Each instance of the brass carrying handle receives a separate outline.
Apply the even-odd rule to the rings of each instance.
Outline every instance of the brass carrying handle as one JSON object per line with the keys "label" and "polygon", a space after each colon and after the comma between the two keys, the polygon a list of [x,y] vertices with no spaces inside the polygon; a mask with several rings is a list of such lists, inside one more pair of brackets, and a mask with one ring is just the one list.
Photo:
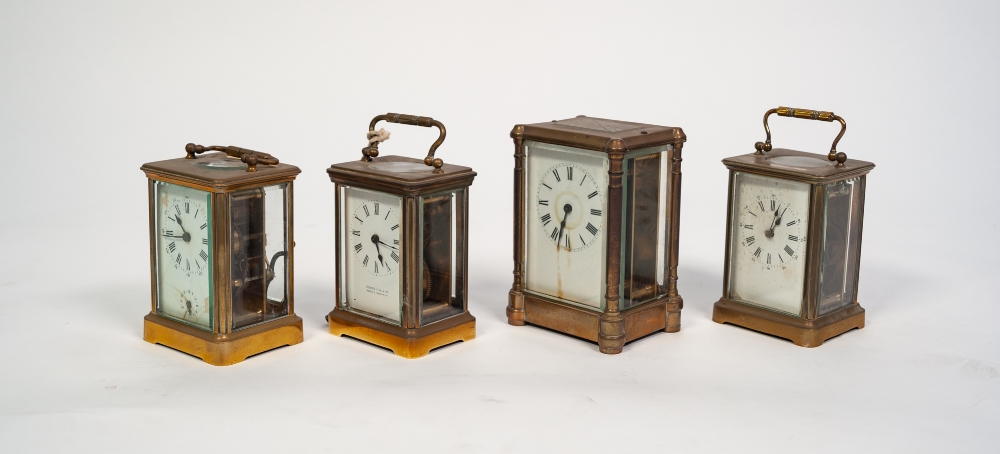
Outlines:
{"label": "brass carrying handle", "polygon": [[210,150],[215,151],[221,151],[232,157],[236,157],[248,165],[247,172],[257,172],[256,166],[259,164],[270,165],[277,165],[280,160],[267,153],[231,146],[205,146],[188,143],[185,148],[187,154],[186,159],[196,159],[196,154],[200,154]]}
{"label": "brass carrying handle", "polygon": [[772,150],[771,139],[771,133],[768,124],[768,118],[772,113],[781,116],[823,121],[827,122],[838,121],[841,125],[841,130],[835,139],[827,156],[830,161],[837,161],[836,167],[844,167],[844,163],[847,159],[847,155],[842,152],[837,152],[836,147],[846,131],[846,123],[843,118],[831,112],[802,109],[786,107],[777,107],[779,108],[769,110],[765,113],[763,121],[766,134],[766,138],[765,142],[756,142],[755,147],[757,156]]}
{"label": "brass carrying handle", "polygon": [[[369,125],[369,132],[374,131],[377,123],[382,120],[392,123],[406,124],[424,127],[429,127],[433,126],[438,128],[440,132],[438,139],[431,146],[427,155],[423,161],[425,165],[434,167],[434,173],[442,173],[443,160],[434,157],[436,149],[442,144],[446,136],[446,128],[442,123],[430,117],[426,117],[393,113],[388,113],[374,117]],[[378,141],[372,143],[367,147],[363,148],[363,161],[370,161],[379,154],[378,149]]]}

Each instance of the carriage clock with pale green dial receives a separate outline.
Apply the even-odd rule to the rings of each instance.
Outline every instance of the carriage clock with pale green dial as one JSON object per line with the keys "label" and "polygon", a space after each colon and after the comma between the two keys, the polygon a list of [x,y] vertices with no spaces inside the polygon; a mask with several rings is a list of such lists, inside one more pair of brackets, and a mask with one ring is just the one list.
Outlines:
{"label": "carriage clock with pale green dial", "polygon": [[[851,159],[835,148],[846,130],[846,121],[830,112],[780,107],[768,111],[763,118],[767,139],[756,144],[756,153],[727,158],[722,161],[730,171],[728,216],[723,297],[714,305],[713,320],[720,323],[729,323],[791,340],[799,346],[816,347],[831,337],[865,325],[865,312],[857,300],[862,224],[867,174],[875,167],[873,163]],[[841,123],[841,130],[827,155],[772,148],[768,118],[771,114],[788,117]]]}
{"label": "carriage clock with pale green dial", "polygon": [[151,275],[151,311],[144,320],[144,339],[196,356],[213,365],[231,365],[260,352],[302,341],[302,321],[294,313],[292,301],[292,182],[300,171],[297,167],[281,163],[269,154],[241,148],[187,144],[185,157],[144,164],[141,168],[148,177]]}

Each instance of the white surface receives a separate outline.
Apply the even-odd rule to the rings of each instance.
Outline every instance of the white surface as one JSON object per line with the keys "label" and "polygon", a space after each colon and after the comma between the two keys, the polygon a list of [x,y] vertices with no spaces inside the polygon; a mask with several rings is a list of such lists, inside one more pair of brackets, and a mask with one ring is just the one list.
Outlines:
{"label": "white surface", "polygon": [[[230,2],[3,2],[0,6],[0,252],[0,449],[4,452],[792,452],[994,452],[1000,439],[1000,321],[995,173],[999,163],[995,108],[1000,102],[1000,6],[995,2],[786,2],[756,4],[688,2],[623,5],[579,2],[510,4],[387,2],[340,5]],[[507,326],[504,311],[511,278],[511,126],[571,117],[579,114],[683,127],[689,138],[685,153],[679,285],[686,302],[680,334],[658,334],[628,345],[620,356],[600,355],[595,345],[537,328]],[[150,297],[145,179],[139,165],[183,154],[186,142],[241,146],[266,151],[305,170],[296,184],[296,310],[305,320],[305,342],[220,369],[140,339]],[[471,192],[470,308],[478,320],[478,338],[411,361],[362,343],[328,335],[323,317],[333,305],[333,187],[324,171],[329,164],[359,158],[370,118],[389,111],[434,116],[450,131],[437,156],[480,172]],[[833,110],[850,125],[839,150],[877,164],[868,181],[859,299],[867,311],[867,326],[812,349],[709,320],[721,290],[727,174],[720,159],[750,151],[763,136],[761,115],[777,105]],[[774,146],[825,152],[836,133],[836,125],[773,117]],[[393,135],[381,152],[421,157],[438,131],[390,124]]]}

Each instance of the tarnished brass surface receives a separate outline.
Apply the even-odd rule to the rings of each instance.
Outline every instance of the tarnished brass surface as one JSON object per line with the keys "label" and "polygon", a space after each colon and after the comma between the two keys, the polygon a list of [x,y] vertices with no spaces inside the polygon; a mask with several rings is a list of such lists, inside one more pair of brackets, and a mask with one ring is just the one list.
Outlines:
{"label": "tarnished brass surface", "polygon": [[475,319],[467,312],[455,317],[431,324],[426,327],[407,329],[390,325],[341,310],[336,309],[328,314],[329,330],[332,335],[353,337],[392,350],[396,355],[410,359],[420,358],[427,355],[432,349],[460,341],[466,342],[474,339],[476,334]]}
{"label": "tarnished brass surface", "polygon": [[196,154],[200,154],[210,150],[221,151],[232,157],[237,158],[248,166],[246,172],[257,172],[256,166],[259,164],[274,166],[280,163],[278,159],[269,154],[265,153],[233,146],[205,146],[188,143],[185,148],[187,154],[185,159],[196,159]]}
{"label": "tarnished brass surface", "polygon": [[667,329],[667,304],[669,297],[649,302],[618,313],[620,320],[620,334],[618,351],[604,350],[601,340],[602,329],[601,322],[606,319],[605,314],[548,299],[527,292],[523,297],[524,316],[523,320],[527,323],[547,328],[597,343],[602,353],[613,354],[620,353],[625,344],[656,332]]}
{"label": "tarnished brass surface", "polygon": [[149,178],[215,193],[229,192],[247,188],[271,185],[293,180],[301,171],[298,167],[281,163],[260,168],[255,172],[231,171],[221,171],[217,168],[209,167],[203,164],[216,160],[237,160],[224,153],[211,153],[195,159],[178,158],[147,163],[140,168]]}
{"label": "tarnished brass surface", "polygon": [[787,156],[826,159],[825,155],[787,149],[776,148],[766,155],[760,155],[753,153],[735,156],[723,159],[723,164],[731,170],[747,171],[762,175],[775,177],[812,184],[824,184],[863,175],[871,171],[876,165],[870,162],[852,159],[845,160],[843,168],[832,165],[827,165],[820,167],[794,167],[773,163],[774,158]]}
{"label": "tarnished brass surface", "polygon": [[228,334],[219,334],[203,331],[150,313],[144,318],[144,340],[151,343],[163,345],[195,356],[212,365],[221,366],[231,365],[241,362],[250,356],[287,345],[293,345],[302,342],[303,338],[302,320],[299,316],[291,315],[266,323]]}
{"label": "tarnished brass surface", "polygon": [[780,107],[775,109],[771,109],[766,112],[763,119],[764,126],[766,134],[766,140],[755,144],[756,154],[761,155],[772,150],[771,135],[768,123],[768,117],[775,113],[780,116],[831,122],[835,120],[841,124],[841,130],[833,142],[831,149],[827,157],[829,161],[838,161],[837,168],[844,167],[844,162],[848,159],[845,153],[838,153],[836,147],[846,131],[846,121],[841,117],[836,115],[832,112],[819,111],[786,107]]}
{"label": "tarnished brass surface", "polygon": [[723,298],[714,304],[713,321],[721,324],[729,323],[790,340],[798,346],[807,347],[817,347],[823,344],[826,340],[856,328],[861,330],[865,323],[865,311],[859,304],[850,305],[842,309],[812,320],[807,320],[744,304]]}
{"label": "tarnished brass surface", "polygon": [[[434,173],[442,173],[443,160],[434,157],[436,149],[442,144],[446,136],[446,129],[442,123],[430,117],[425,117],[393,113],[386,114],[377,116],[370,122],[369,131],[373,131],[377,123],[384,120],[391,123],[406,124],[425,127],[429,127],[433,126],[438,128],[440,133],[438,138],[431,146],[426,157],[422,161],[425,165],[434,167]],[[362,161],[369,162],[375,157],[379,156],[378,145],[377,141],[362,149],[363,157]]]}

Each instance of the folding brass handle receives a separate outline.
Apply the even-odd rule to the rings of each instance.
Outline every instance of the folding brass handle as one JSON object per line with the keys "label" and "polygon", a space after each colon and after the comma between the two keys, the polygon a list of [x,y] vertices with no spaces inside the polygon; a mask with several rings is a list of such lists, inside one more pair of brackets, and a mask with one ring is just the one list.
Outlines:
{"label": "folding brass handle", "polygon": [[248,165],[247,172],[257,172],[256,166],[259,164],[270,165],[277,165],[280,161],[271,155],[266,153],[232,146],[222,147],[224,146],[205,146],[188,143],[185,148],[187,153],[186,159],[196,159],[196,154],[200,154],[210,150],[225,152],[227,155],[238,158]]}
{"label": "folding brass handle", "polygon": [[837,152],[836,147],[846,130],[846,121],[841,117],[836,115],[832,112],[821,111],[783,107],[768,110],[765,114],[763,121],[766,134],[766,138],[765,142],[758,142],[755,144],[756,154],[760,155],[772,149],[771,140],[771,135],[767,120],[770,115],[775,113],[780,116],[823,121],[827,122],[838,121],[841,125],[841,130],[833,142],[827,158],[831,161],[837,161],[836,167],[844,167],[844,163],[847,159],[846,153],[841,152]]}
{"label": "folding brass handle", "polygon": [[[386,121],[391,123],[408,124],[417,126],[428,127],[434,126],[438,128],[440,132],[438,139],[432,144],[427,155],[424,159],[425,165],[434,167],[434,173],[442,173],[443,160],[434,157],[435,151],[443,142],[446,136],[446,130],[444,125],[440,122],[430,117],[415,116],[411,115],[392,113],[386,113],[388,114],[376,116],[370,123],[368,132],[372,133],[375,129],[375,125],[380,121]],[[381,140],[370,141],[370,145],[362,150],[363,156],[362,161],[371,161],[373,157],[378,157],[378,144]]]}

